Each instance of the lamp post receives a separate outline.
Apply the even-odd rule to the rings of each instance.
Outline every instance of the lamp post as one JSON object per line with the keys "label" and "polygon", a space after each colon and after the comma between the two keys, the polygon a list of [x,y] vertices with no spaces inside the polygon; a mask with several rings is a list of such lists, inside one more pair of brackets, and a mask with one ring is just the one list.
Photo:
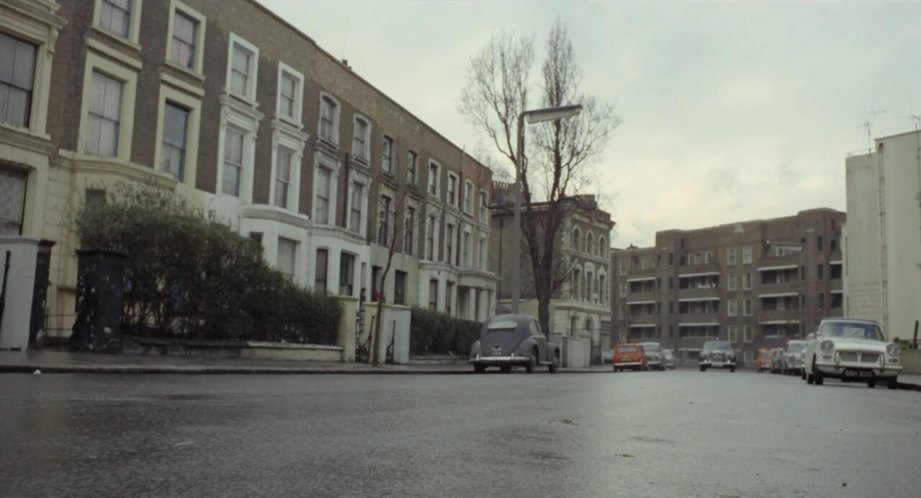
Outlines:
{"label": "lamp post", "polygon": [[522,111],[518,116],[517,123],[517,152],[515,190],[514,227],[512,241],[512,250],[516,252],[512,266],[511,292],[512,296],[512,313],[519,314],[520,284],[520,247],[521,225],[521,176],[522,162],[524,154],[525,136],[524,124],[526,119],[529,124],[555,120],[574,116],[580,113],[582,109],[582,105],[570,105],[566,106],[556,107]]}

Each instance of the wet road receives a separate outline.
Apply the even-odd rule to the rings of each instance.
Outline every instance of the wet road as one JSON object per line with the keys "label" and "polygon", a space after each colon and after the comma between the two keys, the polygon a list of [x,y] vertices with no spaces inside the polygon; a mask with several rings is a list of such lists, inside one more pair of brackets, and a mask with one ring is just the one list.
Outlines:
{"label": "wet road", "polygon": [[680,371],[584,375],[512,374],[436,376],[178,376],[0,375],[0,494],[4,496],[717,496],[917,496],[921,485],[921,396],[917,393],[830,382],[820,387],[777,374]]}

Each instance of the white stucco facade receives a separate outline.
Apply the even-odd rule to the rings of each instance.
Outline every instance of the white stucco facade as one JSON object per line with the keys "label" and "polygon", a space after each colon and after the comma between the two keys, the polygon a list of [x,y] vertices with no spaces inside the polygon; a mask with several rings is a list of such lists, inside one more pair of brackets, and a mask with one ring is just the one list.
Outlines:
{"label": "white stucco facade", "polygon": [[850,157],[846,159],[848,220],[845,235],[845,274],[844,279],[846,316],[877,320],[889,338],[907,338],[912,335],[916,321],[921,320],[921,131],[877,139],[875,152]]}

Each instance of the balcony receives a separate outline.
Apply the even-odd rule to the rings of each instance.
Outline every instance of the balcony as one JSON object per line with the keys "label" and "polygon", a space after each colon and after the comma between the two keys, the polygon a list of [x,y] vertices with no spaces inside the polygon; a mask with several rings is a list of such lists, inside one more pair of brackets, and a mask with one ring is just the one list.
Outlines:
{"label": "balcony", "polygon": [[650,291],[648,292],[630,292],[625,296],[621,296],[626,298],[627,304],[634,302],[641,302],[656,301],[657,297],[657,291]]}
{"label": "balcony", "polygon": [[678,320],[679,326],[685,326],[697,324],[718,324],[720,317],[719,313],[686,313],[678,315]]}
{"label": "balcony", "polygon": [[627,282],[636,281],[655,280],[656,276],[657,269],[654,267],[641,270],[639,269],[631,269],[626,273],[620,276],[626,277]]}
{"label": "balcony", "polygon": [[707,263],[681,266],[679,269],[678,274],[679,279],[683,278],[692,277],[708,276],[713,275],[717,276],[721,274],[721,268],[719,263],[715,262]]}
{"label": "balcony", "polygon": [[627,327],[642,326],[653,326],[658,325],[658,315],[638,315],[632,316],[632,315],[627,318]]}
{"label": "balcony", "polygon": [[718,298],[720,295],[720,290],[718,286],[713,286],[711,287],[690,288],[684,289],[678,289],[678,295],[679,299],[692,298],[698,298],[713,297]]}
{"label": "balcony", "polygon": [[800,310],[796,309],[788,309],[784,310],[767,310],[769,311],[762,310],[757,316],[757,320],[759,324],[772,323],[798,323],[800,318]]}
{"label": "balcony", "polygon": [[759,297],[779,297],[789,295],[799,295],[800,291],[800,281],[791,281],[793,282],[765,283],[759,284],[757,292]]}
{"label": "balcony", "polygon": [[776,256],[770,256],[762,257],[758,262],[758,271],[772,271],[782,269],[799,269],[801,256],[798,254],[790,254],[792,255]]}

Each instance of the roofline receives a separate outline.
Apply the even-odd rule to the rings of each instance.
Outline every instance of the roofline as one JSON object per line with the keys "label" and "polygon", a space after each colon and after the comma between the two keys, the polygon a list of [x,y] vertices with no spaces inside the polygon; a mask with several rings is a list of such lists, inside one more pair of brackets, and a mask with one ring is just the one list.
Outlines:
{"label": "roofline", "polygon": [[350,74],[385,99],[410,116],[435,135],[454,147],[464,152],[464,155],[471,158],[477,165],[492,172],[490,168],[466,151],[464,147],[460,147],[442,134],[433,128],[425,121],[420,118],[401,104],[379,89],[357,73],[349,66],[344,66],[341,61],[319,45],[314,39],[274,12],[257,0],[247,0],[265,13],[303,38],[310,43],[323,55],[327,57],[337,64],[344,67]]}

